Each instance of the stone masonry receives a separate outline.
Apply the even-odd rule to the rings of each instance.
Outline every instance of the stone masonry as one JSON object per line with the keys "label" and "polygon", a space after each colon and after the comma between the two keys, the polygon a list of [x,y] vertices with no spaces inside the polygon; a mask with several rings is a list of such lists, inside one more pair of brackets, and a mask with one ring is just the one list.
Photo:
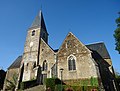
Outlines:
{"label": "stone masonry", "polygon": [[[48,78],[56,77],[60,79],[61,79],[62,76],[63,82],[67,83],[68,85],[70,81],[81,83],[78,81],[86,79],[96,78],[98,83],[99,88],[105,89],[107,91],[115,91],[115,85],[114,72],[111,59],[109,54],[103,42],[99,43],[96,43],[88,45],[83,44],[79,39],[75,37],[75,35],[70,32],[68,34],[64,40],[60,48],[56,50],[53,49],[49,46],[48,41],[48,33],[45,24],[43,16],[41,10],[37,16],[30,27],[29,29],[28,27],[27,35],[25,43],[23,55],[15,61],[14,65],[13,65],[8,69],[6,77],[7,79],[11,79],[11,77],[15,72],[18,76],[18,80],[17,84],[16,89],[20,89],[20,83],[23,82],[28,82],[34,80],[36,80],[36,84],[39,85],[44,85],[45,83],[45,79]],[[4,86],[4,91],[7,83],[6,84],[6,80]],[[62,75],[60,69],[62,68],[63,70]]]}

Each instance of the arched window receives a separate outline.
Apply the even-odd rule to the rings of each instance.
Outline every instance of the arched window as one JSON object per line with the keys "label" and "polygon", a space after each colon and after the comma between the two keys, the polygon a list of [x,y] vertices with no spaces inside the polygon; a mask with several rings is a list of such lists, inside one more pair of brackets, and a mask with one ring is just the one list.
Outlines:
{"label": "arched window", "polygon": [[35,30],[32,31],[32,36],[36,35],[35,34]]}
{"label": "arched window", "polygon": [[29,70],[28,69],[29,63],[26,63],[25,67],[25,71]]}
{"label": "arched window", "polygon": [[43,71],[47,71],[47,64],[46,59],[43,63]]}
{"label": "arched window", "polygon": [[72,70],[76,70],[75,58],[72,56],[71,55],[68,59],[68,66],[69,68],[67,69]]}
{"label": "arched window", "polygon": [[36,62],[32,62],[34,63],[32,64],[34,69],[36,66]]}

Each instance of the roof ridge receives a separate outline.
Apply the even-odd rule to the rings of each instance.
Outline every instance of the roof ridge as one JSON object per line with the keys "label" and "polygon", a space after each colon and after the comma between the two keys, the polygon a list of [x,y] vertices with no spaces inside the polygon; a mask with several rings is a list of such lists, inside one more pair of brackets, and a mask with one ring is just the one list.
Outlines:
{"label": "roof ridge", "polygon": [[38,28],[42,28],[47,32],[46,26],[44,20],[43,15],[41,10],[40,10],[33,21],[30,27],[28,28],[31,29]]}
{"label": "roof ridge", "polygon": [[102,41],[98,41],[100,42],[95,42],[87,44],[85,44],[86,46],[89,45],[93,45],[103,43],[104,45],[104,42]]}

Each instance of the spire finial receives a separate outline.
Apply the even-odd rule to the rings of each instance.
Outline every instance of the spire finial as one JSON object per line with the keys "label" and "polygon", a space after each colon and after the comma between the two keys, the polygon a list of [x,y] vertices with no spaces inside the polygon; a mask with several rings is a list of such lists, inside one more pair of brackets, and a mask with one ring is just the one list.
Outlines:
{"label": "spire finial", "polygon": [[39,10],[39,13],[38,13],[41,18],[41,12],[43,11]]}
{"label": "spire finial", "polygon": [[40,9],[42,12],[42,3]]}
{"label": "spire finial", "polygon": [[41,0],[40,9],[42,12],[42,0]]}

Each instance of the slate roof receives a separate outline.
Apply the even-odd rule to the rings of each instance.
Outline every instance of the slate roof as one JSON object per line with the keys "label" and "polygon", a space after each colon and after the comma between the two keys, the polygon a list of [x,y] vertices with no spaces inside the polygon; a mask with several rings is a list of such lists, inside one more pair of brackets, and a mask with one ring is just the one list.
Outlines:
{"label": "slate roof", "polygon": [[36,16],[31,26],[29,27],[31,28],[40,27],[44,29],[45,29],[46,33],[47,32],[44,20],[43,16],[42,11],[39,11],[38,15]]}
{"label": "slate roof", "polygon": [[[105,42],[98,42],[100,43],[95,43],[87,45],[84,45],[93,52],[95,58],[100,58],[101,57],[105,59],[105,58],[108,59],[106,58],[110,59],[110,56],[108,52],[104,43]],[[57,50],[54,50],[54,52],[58,52],[59,49],[55,49]]]}
{"label": "slate roof", "polygon": [[8,69],[19,68],[22,60],[22,56],[19,56],[9,67]]}
{"label": "slate roof", "polygon": [[[100,55],[102,58],[109,58],[110,60],[110,56],[106,48],[104,43],[103,42],[99,42],[101,43],[98,43],[86,45],[87,48],[91,50],[96,58],[99,58]],[[13,65],[9,65],[11,66],[7,69],[19,68],[22,60],[22,56],[20,56],[11,64]],[[52,51],[57,52],[58,52],[58,49]],[[99,54],[99,55],[98,56],[98,54]]]}
{"label": "slate roof", "polygon": [[[109,58],[110,60],[110,56],[108,52],[104,43],[103,42],[99,42],[101,43],[98,43],[86,45],[86,47],[92,51],[93,51],[94,55],[98,56],[97,55],[96,53],[98,53],[101,57],[105,59],[106,57],[106,59]],[[96,58],[97,58],[97,57],[96,56]]]}

